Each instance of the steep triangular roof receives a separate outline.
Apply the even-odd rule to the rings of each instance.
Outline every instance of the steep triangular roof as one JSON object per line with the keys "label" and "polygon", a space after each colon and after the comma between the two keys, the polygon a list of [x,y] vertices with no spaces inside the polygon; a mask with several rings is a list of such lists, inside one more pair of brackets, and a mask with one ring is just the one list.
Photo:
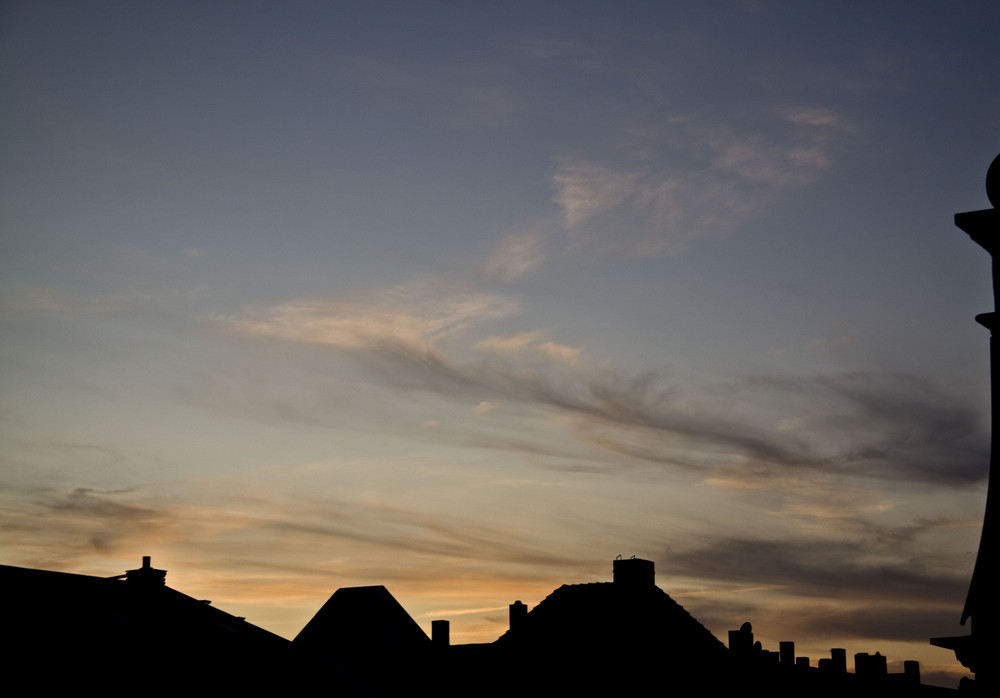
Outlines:
{"label": "steep triangular roof", "polygon": [[355,680],[380,695],[405,696],[413,693],[426,672],[431,653],[431,641],[417,623],[409,615],[383,585],[339,588],[292,641],[296,645],[338,660]]}

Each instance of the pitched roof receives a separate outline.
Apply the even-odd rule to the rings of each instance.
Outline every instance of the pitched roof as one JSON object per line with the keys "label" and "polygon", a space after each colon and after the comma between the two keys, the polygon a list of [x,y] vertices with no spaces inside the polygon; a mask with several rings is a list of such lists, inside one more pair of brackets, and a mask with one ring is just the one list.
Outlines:
{"label": "pitched roof", "polygon": [[430,639],[383,585],[339,588],[292,641],[296,647],[305,648],[337,660],[355,681],[370,688],[376,695],[403,696],[415,694],[424,679],[429,667],[432,649]]}
{"label": "pitched roof", "polygon": [[[619,695],[665,687],[691,693],[700,692],[723,671],[728,661],[728,650],[707,629],[653,583],[627,583],[617,582],[563,585],[549,595],[494,643],[501,666],[522,668],[521,672],[503,676],[496,686],[481,695],[498,696],[529,693],[537,695]],[[478,668],[486,666],[485,658],[477,659]]]}
{"label": "pitched roof", "polygon": [[563,585],[555,590],[528,613],[521,627],[506,632],[498,641],[502,643],[563,643],[573,646],[586,645],[591,647],[608,644],[621,648],[652,647],[660,651],[671,650],[699,656],[723,653],[726,647],[708,630],[667,594],[654,585],[638,586],[613,583]]}

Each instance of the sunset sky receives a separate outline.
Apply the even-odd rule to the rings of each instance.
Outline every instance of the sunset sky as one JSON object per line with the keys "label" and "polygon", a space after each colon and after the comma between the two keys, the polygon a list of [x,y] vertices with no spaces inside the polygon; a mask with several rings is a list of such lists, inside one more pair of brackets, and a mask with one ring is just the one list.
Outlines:
{"label": "sunset sky", "polygon": [[956,635],[981,528],[988,462],[988,334],[972,318],[992,309],[989,256],[953,225],[953,213],[989,207],[982,181],[1000,146],[1000,4],[993,2],[171,2],[3,2],[0,16],[0,563],[106,576],[121,573],[148,553],[173,587],[291,638],[337,587],[383,583],[428,632],[432,618],[451,619],[453,642],[490,641],[506,629],[507,605],[518,598],[532,607],[560,584],[608,580],[617,554],[655,560],[658,584],[721,639],[748,619],[767,647],[789,639],[815,662],[833,647],[921,661],[925,680],[962,670],[950,652],[927,645],[930,636]]}

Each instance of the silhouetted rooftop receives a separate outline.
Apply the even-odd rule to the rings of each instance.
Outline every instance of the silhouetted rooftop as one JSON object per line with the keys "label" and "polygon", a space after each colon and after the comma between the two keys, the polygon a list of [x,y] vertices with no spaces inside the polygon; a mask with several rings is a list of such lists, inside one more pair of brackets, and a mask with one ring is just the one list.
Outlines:
{"label": "silhouetted rooftop", "polygon": [[39,682],[38,689],[72,691],[94,683],[94,677],[123,686],[153,685],[159,693],[172,689],[201,693],[209,690],[233,690],[287,687],[312,683],[318,671],[325,676],[330,673],[297,656],[290,641],[165,585],[165,571],[150,567],[147,560],[143,567],[109,578],[0,565],[0,587],[3,591],[3,631],[7,641],[4,660],[8,680],[20,676]]}
{"label": "silhouetted rooftop", "polygon": [[378,695],[393,696],[415,695],[431,660],[431,640],[383,585],[339,588],[294,639],[296,647],[305,648],[336,661],[347,669],[349,675]]}

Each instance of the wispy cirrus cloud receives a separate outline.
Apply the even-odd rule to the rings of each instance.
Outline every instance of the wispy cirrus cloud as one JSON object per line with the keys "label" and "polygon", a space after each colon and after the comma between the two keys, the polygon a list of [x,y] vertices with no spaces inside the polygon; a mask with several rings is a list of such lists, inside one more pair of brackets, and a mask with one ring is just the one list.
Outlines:
{"label": "wispy cirrus cloud", "polygon": [[434,347],[443,339],[461,332],[472,325],[518,314],[519,302],[510,297],[473,291],[465,292],[443,292],[432,284],[414,284],[390,287],[377,292],[374,297],[363,300],[304,300],[248,310],[242,314],[212,318],[212,323],[240,333],[348,349],[375,349],[393,346],[424,350]]}
{"label": "wispy cirrus cloud", "polygon": [[653,127],[631,127],[636,139],[635,156],[617,161],[581,156],[561,157],[552,176],[553,198],[560,211],[563,228],[577,243],[628,256],[655,256],[677,253],[696,240],[731,232],[786,192],[809,183],[832,164],[834,139],[851,130],[848,121],[828,108],[812,106],[800,106],[770,115],[758,123],[704,119],[689,115],[676,115]]}
{"label": "wispy cirrus cloud", "polygon": [[[845,373],[822,376],[764,375],[730,379],[708,392],[685,391],[657,372],[632,375],[607,365],[595,368],[584,361],[580,350],[547,339],[541,330],[476,338],[488,321],[507,320],[520,309],[515,299],[490,294],[445,290],[433,285],[434,293],[421,293],[407,286],[392,287],[364,301],[298,301],[214,319],[218,325],[236,333],[330,347],[360,362],[384,385],[429,392],[476,404],[517,403],[555,416],[576,442],[637,462],[699,475],[710,484],[731,489],[764,477],[800,482],[808,473],[880,479],[904,477],[917,481],[959,486],[982,481],[985,443],[984,422],[970,403],[926,380],[903,374]],[[754,405],[769,405],[766,415]]]}
{"label": "wispy cirrus cloud", "polygon": [[540,268],[545,258],[544,245],[544,235],[538,230],[527,230],[506,235],[491,251],[481,265],[482,274],[487,278],[507,282],[512,281]]}
{"label": "wispy cirrus cloud", "polygon": [[[363,500],[283,493],[280,486],[264,491],[242,486],[233,491],[232,483],[207,479],[198,483],[199,497],[187,497],[182,505],[169,495],[174,484],[153,483],[124,490],[42,487],[17,492],[18,508],[5,507],[0,514],[0,524],[19,553],[18,564],[45,566],[49,556],[84,562],[96,555],[114,558],[145,546],[165,552],[186,548],[190,540],[197,539],[200,546],[183,554],[207,559],[226,558],[228,569],[262,572],[275,564],[268,552],[280,547],[283,551],[281,569],[299,577],[323,574],[344,580],[381,579],[440,580],[439,566],[455,564],[478,568],[521,566],[553,570],[582,564],[577,557],[493,523],[376,500]],[[340,558],[316,557],[316,549],[337,549]],[[403,553],[412,567],[405,571],[400,568]],[[435,565],[423,566],[428,559],[436,560]],[[353,560],[365,558],[364,567]]]}
{"label": "wispy cirrus cloud", "polygon": [[477,348],[493,354],[512,356],[519,356],[532,355],[547,358],[573,366],[579,364],[582,354],[580,349],[548,340],[543,340],[543,333],[537,330],[530,332],[525,332],[504,336],[491,336],[479,341],[476,345]]}
{"label": "wispy cirrus cloud", "polygon": [[[586,548],[571,549],[541,540],[524,529],[484,520],[482,516],[461,516],[371,497],[304,495],[275,482],[264,490],[239,483],[208,478],[193,482],[153,483],[125,490],[50,487],[1,491],[0,528],[6,541],[6,564],[106,576],[137,567],[140,554],[151,554],[154,566],[168,571],[167,584],[198,598],[210,598],[216,605],[292,638],[338,587],[386,583],[411,614],[420,619],[452,614],[434,609],[459,607],[481,618],[463,618],[458,634],[472,641],[492,640],[506,630],[506,616],[491,613],[496,604],[514,598],[540,599],[562,580],[581,578],[593,564]],[[196,495],[174,496],[178,487],[192,489]]]}

